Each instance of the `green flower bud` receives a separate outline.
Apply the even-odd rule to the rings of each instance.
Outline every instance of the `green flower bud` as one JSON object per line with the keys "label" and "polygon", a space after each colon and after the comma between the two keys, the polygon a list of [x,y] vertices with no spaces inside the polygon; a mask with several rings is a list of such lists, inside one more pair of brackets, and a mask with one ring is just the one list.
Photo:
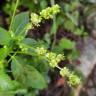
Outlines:
{"label": "green flower bud", "polygon": [[68,68],[65,67],[60,70],[60,74],[62,77],[67,76],[71,73],[70,72]]}
{"label": "green flower bud", "polygon": [[58,63],[62,60],[64,60],[64,55],[62,54],[58,54],[56,58],[56,60]]}
{"label": "green flower bud", "polygon": [[48,52],[50,53],[46,53],[46,57],[50,60],[52,60],[56,58],[56,54],[52,52]]}
{"label": "green flower bud", "polygon": [[73,73],[72,72],[69,76],[69,81],[67,82],[71,85],[75,86],[79,84],[80,84],[80,78],[76,75]]}
{"label": "green flower bud", "polygon": [[18,47],[22,49],[24,47],[22,45],[18,45],[20,46]]}
{"label": "green flower bud", "polygon": [[22,41],[23,40],[23,36],[19,36],[18,39],[18,41]]}
{"label": "green flower bud", "polygon": [[33,25],[38,26],[39,26],[40,21],[41,23],[42,18],[38,15],[35,13],[31,13],[31,21]]}
{"label": "green flower bud", "polygon": [[27,31],[32,28],[32,24],[30,23],[28,23],[26,27],[26,31]]}
{"label": "green flower bud", "polygon": [[21,51],[23,52],[27,52],[28,48],[22,48]]}
{"label": "green flower bud", "polygon": [[60,6],[57,4],[53,6],[52,9],[53,14],[56,14],[60,12]]}
{"label": "green flower bud", "polygon": [[60,9],[59,5],[55,4],[57,5],[53,5],[52,7],[47,7],[49,8],[44,9],[40,12],[40,16],[45,19],[52,19],[54,15],[58,13],[59,11],[60,13]]}
{"label": "green flower bud", "polygon": [[56,67],[59,62],[64,59],[64,56],[62,54],[58,54],[58,56],[56,53],[50,52],[45,54],[47,55],[46,56],[49,61],[49,65],[54,68],[55,67]]}
{"label": "green flower bud", "polygon": [[74,86],[78,85],[79,83],[80,85],[80,78],[72,72],[73,73],[70,72],[68,68],[64,67],[64,68],[60,70],[60,74],[62,77],[67,76],[69,80],[68,79],[68,84]]}
{"label": "green flower bud", "polygon": [[14,37],[13,31],[10,31],[11,38],[12,37]]}
{"label": "green flower bud", "polygon": [[42,55],[46,54],[47,50],[42,47],[41,48],[37,47],[36,50],[36,51],[38,55]]}
{"label": "green flower bud", "polygon": [[54,58],[53,60],[49,61],[49,65],[53,68],[55,68],[57,65],[58,64]]}
{"label": "green flower bud", "polygon": [[47,7],[49,8],[43,9],[40,13],[41,17],[45,18],[43,19],[48,19],[53,18],[52,10],[51,7]]}

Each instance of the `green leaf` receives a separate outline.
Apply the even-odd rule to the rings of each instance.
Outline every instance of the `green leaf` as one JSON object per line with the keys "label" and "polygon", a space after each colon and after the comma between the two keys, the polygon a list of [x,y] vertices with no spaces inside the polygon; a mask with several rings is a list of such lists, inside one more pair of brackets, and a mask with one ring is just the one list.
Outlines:
{"label": "green leaf", "polygon": [[75,42],[72,41],[68,39],[64,38],[60,40],[59,45],[61,48],[66,49],[71,49],[75,48]]}
{"label": "green leaf", "polygon": [[29,38],[25,38],[21,43],[18,44],[21,46],[22,46],[22,48],[28,49],[25,51],[26,55],[28,54],[34,56],[36,56],[36,48],[39,47],[43,47],[47,48],[48,46],[43,40],[39,40],[37,41],[33,39]]}
{"label": "green leaf", "polygon": [[75,35],[79,35],[79,36],[83,34],[83,30],[78,28],[73,32]]}
{"label": "green leaf", "polygon": [[55,53],[59,54],[63,54],[64,52],[64,48],[58,45],[56,45],[53,49],[52,51]]}
{"label": "green leaf", "polygon": [[[12,30],[16,35],[21,34],[21,31],[24,35],[25,30],[24,29],[27,24],[28,24],[29,20],[29,12],[23,12],[15,16],[14,21],[12,25]],[[24,30],[24,31],[23,32],[23,30]]]}
{"label": "green leaf", "polygon": [[38,5],[38,1],[34,0],[20,0],[21,5],[22,5],[27,8],[32,12],[36,12],[41,9],[40,8]]}
{"label": "green leaf", "polygon": [[0,51],[0,60],[2,60],[6,58],[9,53],[9,49],[7,48],[1,48]]}
{"label": "green leaf", "polygon": [[18,83],[14,81],[12,81],[8,75],[2,71],[0,71],[0,89],[1,93],[3,91],[9,91],[14,90],[18,87]]}
{"label": "green leaf", "polygon": [[3,45],[8,45],[10,41],[11,37],[9,33],[4,29],[0,27],[0,44]]}
{"label": "green leaf", "polygon": [[69,59],[74,60],[76,60],[79,56],[80,54],[76,49],[72,51],[68,56]]}
{"label": "green leaf", "polygon": [[7,91],[9,92],[7,92],[3,91],[5,92],[0,92],[0,96],[14,96],[14,93],[12,92]]}
{"label": "green leaf", "polygon": [[29,93],[29,92],[23,96],[36,96],[36,94],[33,90],[32,92]]}
{"label": "green leaf", "polygon": [[11,66],[13,75],[14,75],[14,78],[20,82],[22,82],[20,83],[27,87],[30,87],[40,89],[46,88],[46,86],[47,86],[44,78],[34,67],[27,64],[26,61],[24,64],[24,60],[22,58],[18,57],[14,57],[12,60]]}
{"label": "green leaf", "polygon": [[30,46],[35,47],[37,46],[37,41],[31,38],[26,38],[21,42],[23,43]]}
{"label": "green leaf", "polygon": [[39,1],[40,5],[40,9],[42,10],[46,8],[47,6],[47,1],[45,0],[41,0],[43,1]]}
{"label": "green leaf", "polygon": [[30,38],[26,38],[20,43],[22,43],[34,48],[39,47],[47,47],[46,42],[45,42],[42,40],[35,41],[37,40]]}
{"label": "green leaf", "polygon": [[74,23],[70,20],[69,19],[65,19],[64,28],[67,28],[65,29],[69,30],[73,32],[75,28],[75,27]]}

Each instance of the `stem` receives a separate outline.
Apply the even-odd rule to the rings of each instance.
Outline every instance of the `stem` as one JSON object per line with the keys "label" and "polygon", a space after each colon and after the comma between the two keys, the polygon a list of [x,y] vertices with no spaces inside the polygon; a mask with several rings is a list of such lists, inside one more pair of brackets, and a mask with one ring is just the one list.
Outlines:
{"label": "stem", "polygon": [[8,64],[12,59],[17,53],[18,52],[16,52],[11,56],[9,53],[10,59],[8,60]]}
{"label": "stem", "polygon": [[[54,36],[51,48],[51,50],[53,50],[56,40],[56,32],[53,33],[55,33]],[[54,16],[53,20],[53,24],[55,24],[54,26],[55,26],[55,30],[56,28],[56,24],[54,23],[56,23],[55,20],[56,22],[56,17]],[[55,3],[55,0],[50,0],[51,4],[52,7]]]}
{"label": "stem", "polygon": [[63,69],[57,65],[56,67],[60,70]]}
{"label": "stem", "polygon": [[13,23],[16,11],[17,8],[19,3],[19,0],[17,0],[16,3],[14,10],[11,21],[9,29],[10,32],[12,28],[11,28]]}

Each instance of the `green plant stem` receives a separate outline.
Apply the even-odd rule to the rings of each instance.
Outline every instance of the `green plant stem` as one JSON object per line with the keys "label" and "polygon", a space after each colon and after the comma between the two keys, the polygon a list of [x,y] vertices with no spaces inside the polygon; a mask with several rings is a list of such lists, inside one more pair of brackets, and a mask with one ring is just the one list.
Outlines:
{"label": "green plant stem", "polygon": [[58,66],[56,66],[60,71],[62,68]]}
{"label": "green plant stem", "polygon": [[10,58],[8,61],[8,65],[9,63],[12,59],[17,53],[16,51],[12,56],[9,54]]}
{"label": "green plant stem", "polygon": [[11,21],[9,29],[9,33],[11,30],[14,19],[17,7],[18,7],[19,1],[20,0],[17,0],[16,3],[14,10]]}
{"label": "green plant stem", "polygon": [[[56,32],[53,33],[55,33],[54,36],[51,48],[51,50],[53,50],[56,40]],[[52,7],[55,3],[55,0],[50,0],[50,1]],[[56,21],[56,17],[54,16],[53,20],[53,24],[57,23],[54,21]],[[55,28],[56,30],[56,26],[55,24]]]}

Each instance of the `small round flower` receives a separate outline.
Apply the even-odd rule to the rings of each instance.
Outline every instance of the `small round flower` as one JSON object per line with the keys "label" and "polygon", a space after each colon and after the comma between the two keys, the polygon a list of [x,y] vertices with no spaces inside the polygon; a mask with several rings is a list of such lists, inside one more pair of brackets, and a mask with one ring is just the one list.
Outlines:
{"label": "small round flower", "polygon": [[41,47],[37,47],[36,50],[37,54],[41,55],[45,55],[47,51],[47,50],[42,47],[40,48]]}
{"label": "small round flower", "polygon": [[80,84],[80,78],[76,75],[73,73],[72,72],[69,76],[69,82],[68,80],[69,85],[75,86],[79,84]]}
{"label": "small round flower", "polygon": [[58,63],[62,60],[64,60],[64,55],[62,54],[58,54],[56,58],[56,60]]}
{"label": "small round flower", "polygon": [[51,7],[47,7],[49,8],[44,9],[40,12],[40,16],[44,18],[44,19],[48,19],[53,18],[52,10]]}
{"label": "small round flower", "polygon": [[54,15],[58,13],[59,11],[60,13],[60,9],[59,5],[55,4],[57,5],[53,5],[52,7],[47,7],[49,8],[44,9],[40,12],[40,16],[45,19],[52,19]]}
{"label": "small round flower", "polygon": [[3,48],[6,49],[7,49],[7,46],[5,44]]}
{"label": "small round flower", "polygon": [[28,50],[28,48],[22,48],[21,51],[23,52],[27,52]]}
{"label": "small round flower", "polygon": [[13,31],[11,29],[10,33],[11,37],[14,37]]}
{"label": "small round flower", "polygon": [[62,77],[67,76],[71,75],[70,74],[70,72],[68,68],[65,67],[60,70],[60,74]]}
{"label": "small round flower", "polygon": [[46,53],[46,57],[50,60],[56,59],[56,54],[52,52],[48,52],[50,53]]}
{"label": "small round flower", "polygon": [[31,21],[33,25],[38,26],[39,26],[40,21],[41,23],[42,18],[38,15],[35,13],[31,13]]}
{"label": "small round flower", "polygon": [[49,64],[52,68],[55,68],[57,65],[58,64],[55,59],[54,59],[50,61]]}
{"label": "small round flower", "polygon": [[60,12],[60,6],[57,4],[52,7],[53,14],[56,14]]}

